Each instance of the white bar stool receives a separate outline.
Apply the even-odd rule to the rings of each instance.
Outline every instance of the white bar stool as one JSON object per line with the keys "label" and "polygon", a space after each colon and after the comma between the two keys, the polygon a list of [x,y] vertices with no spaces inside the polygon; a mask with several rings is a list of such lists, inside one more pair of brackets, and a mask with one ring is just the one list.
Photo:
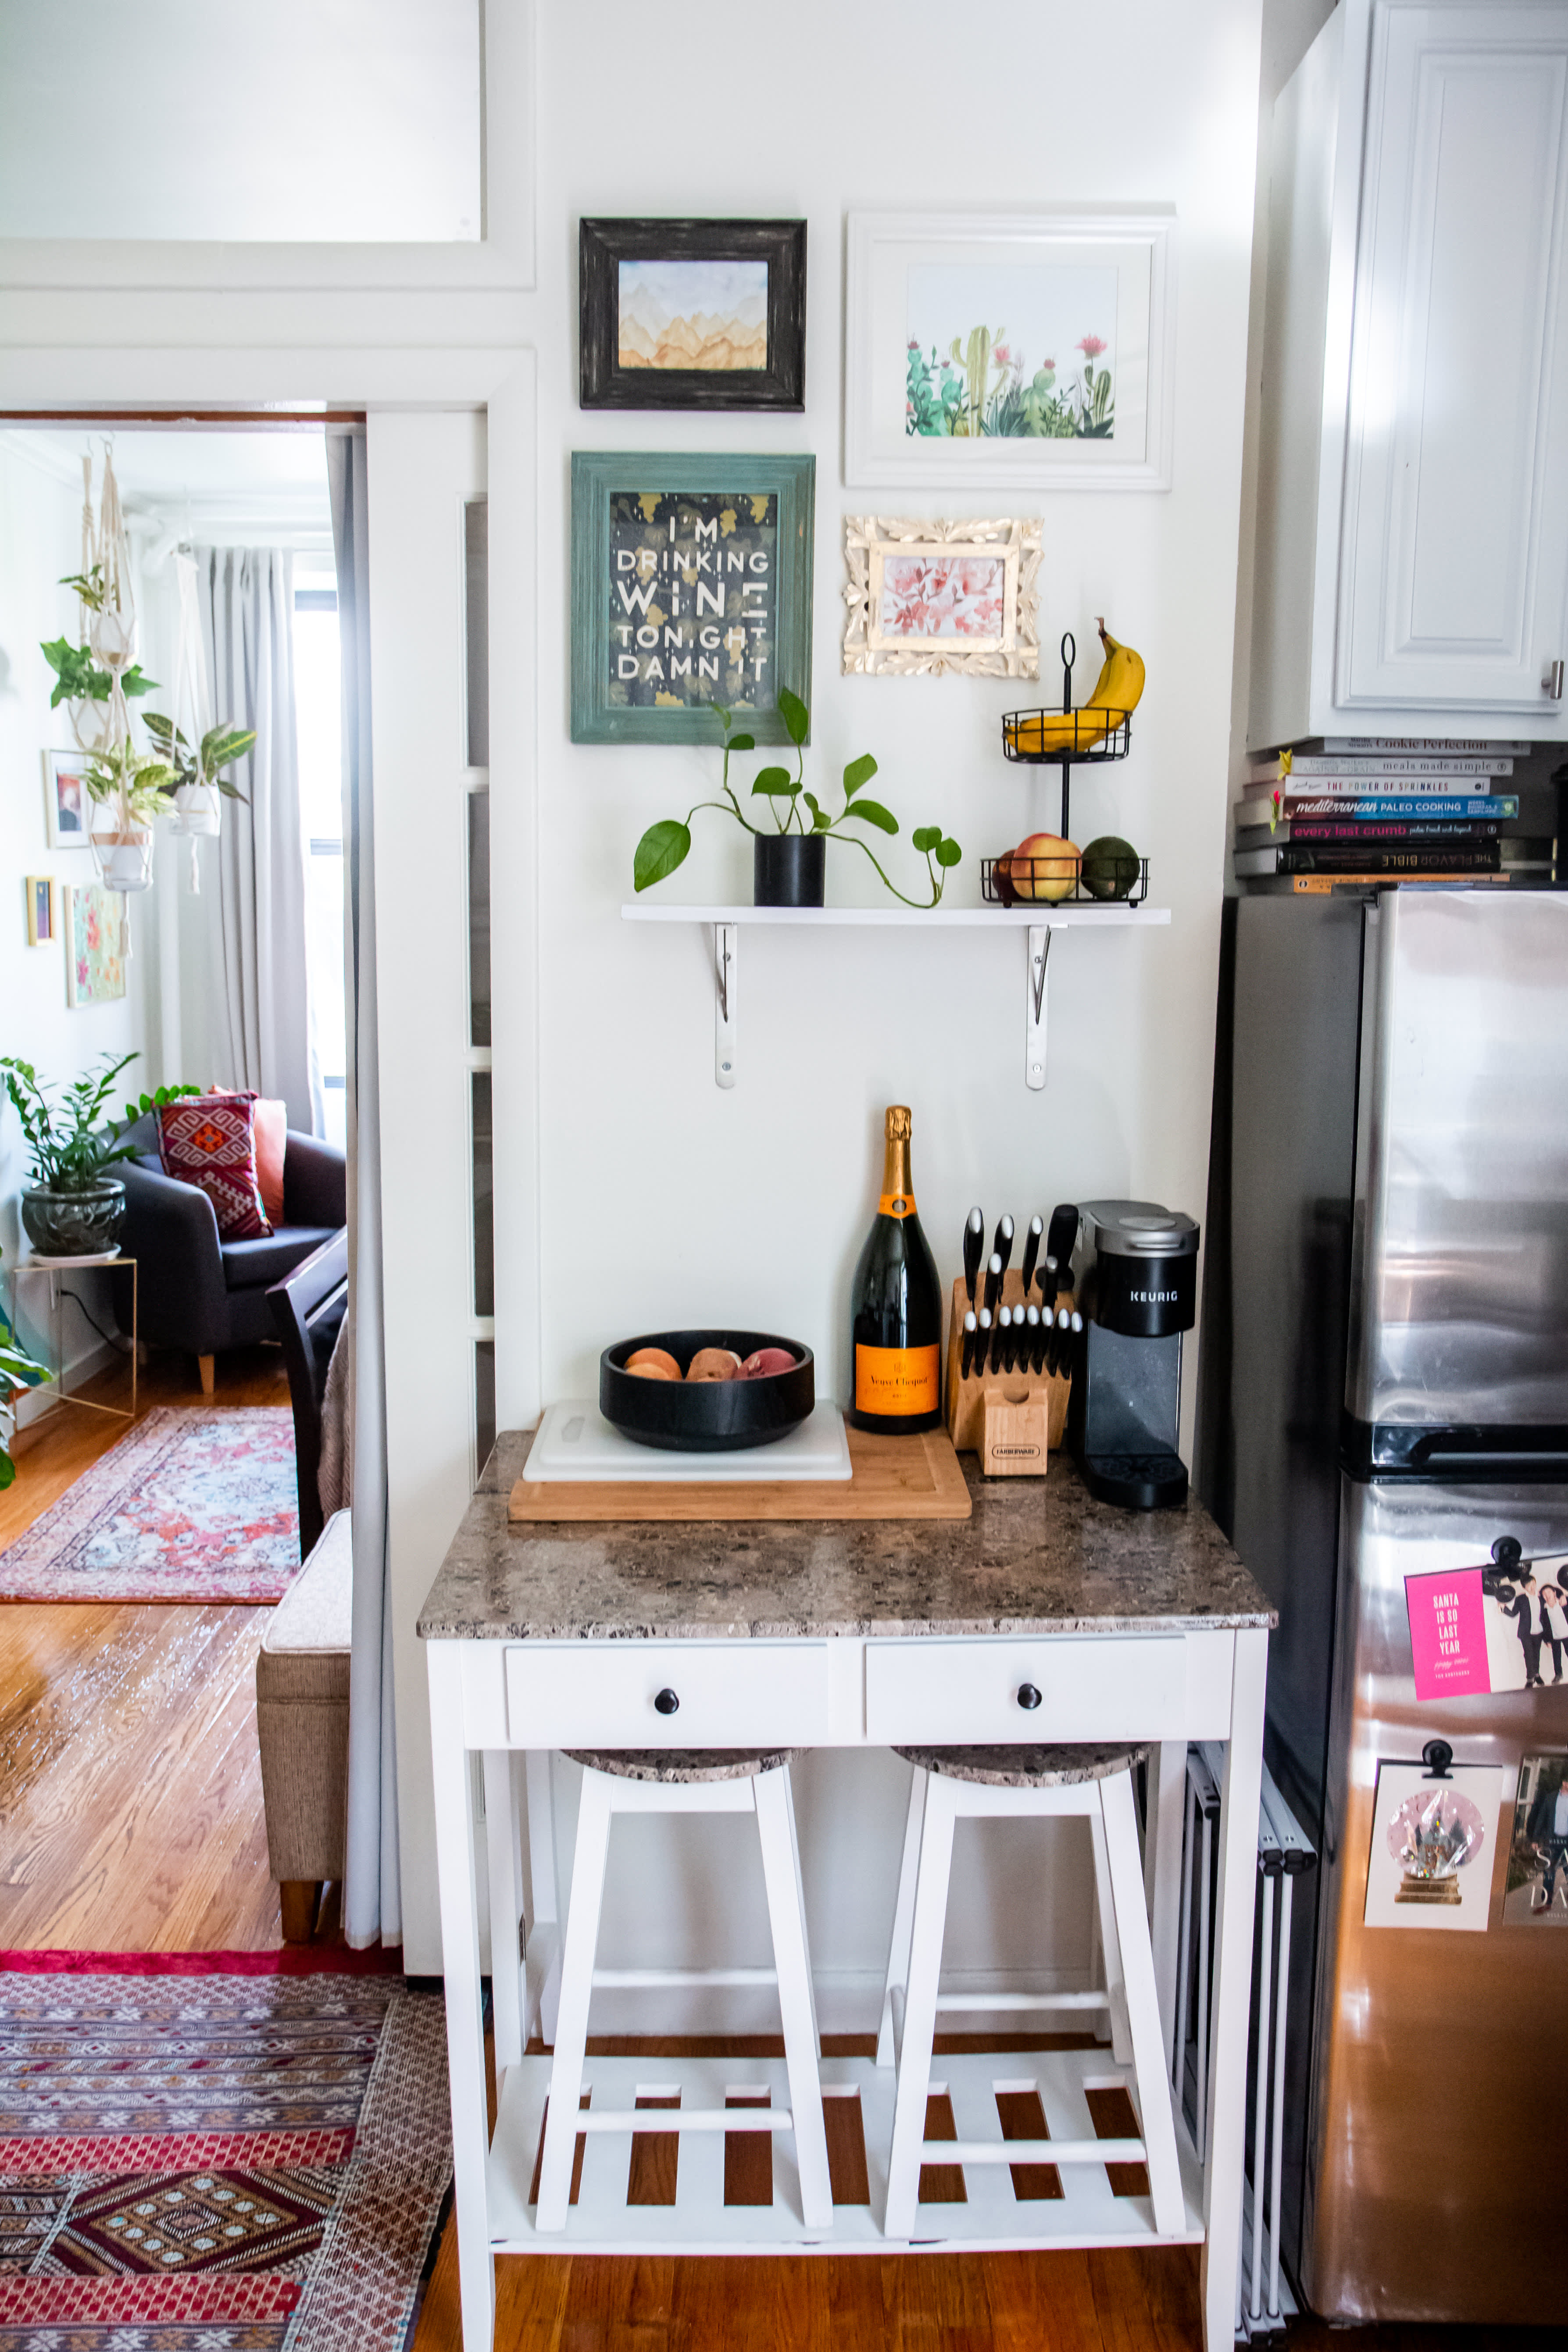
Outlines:
{"label": "white bar stool", "polygon": [[[818,2060],[819,2048],[789,1771],[789,1751],[567,1751],[584,1768],[561,1975],[559,2003],[536,2212],[539,2231],[564,2230],[575,2140],[580,2132],[787,2130],[794,2134],[805,2223],[809,2230],[830,2230],[833,2211]],[[596,1969],[595,1957],[611,1822],[616,1814],[752,1812],[756,1817],[773,1951],[773,1967],[709,1969]],[[764,2108],[581,2110],[580,2102],[592,1989],[771,1984],[778,1989],[790,2096],[789,2111]]]}
{"label": "white bar stool", "polygon": [[[1148,2171],[1155,2229],[1163,2234],[1182,2231],[1185,2217],[1161,2027],[1131,1769],[1147,1751],[1135,1746],[1075,1745],[896,1748],[914,1769],[878,2051],[880,2064],[899,2066],[884,2235],[903,2242],[913,2234],[921,2163],[1144,2163]],[[940,1977],[955,1820],[962,1818],[1032,1818],[1086,1815],[1090,1824],[1105,1990],[1047,1995],[942,1993]],[[925,2122],[936,2019],[941,2011],[1109,2011],[1115,2058],[1131,2067],[1142,2138],[926,2142]]]}

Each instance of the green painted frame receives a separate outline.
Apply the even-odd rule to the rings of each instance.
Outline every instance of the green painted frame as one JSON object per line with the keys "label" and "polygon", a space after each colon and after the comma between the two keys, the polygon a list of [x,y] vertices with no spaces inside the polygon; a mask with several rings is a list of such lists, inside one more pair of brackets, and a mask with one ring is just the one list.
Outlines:
{"label": "green painted frame", "polygon": [[[775,492],[779,500],[780,576],[777,603],[777,686],[791,688],[810,709],[816,457],[812,457],[577,451],[572,457],[572,649],[571,740],[586,743],[718,743],[719,725],[706,709],[630,708],[611,705],[602,695],[609,657],[607,609],[599,587],[609,572],[608,499],[612,490]],[[789,739],[777,709],[737,715],[759,744],[783,743]]]}

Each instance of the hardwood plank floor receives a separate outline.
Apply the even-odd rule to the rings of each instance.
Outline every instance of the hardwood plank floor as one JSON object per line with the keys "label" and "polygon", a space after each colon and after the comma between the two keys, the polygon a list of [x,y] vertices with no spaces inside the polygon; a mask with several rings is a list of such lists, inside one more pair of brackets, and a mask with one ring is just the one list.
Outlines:
{"label": "hardwood plank floor", "polygon": [[[262,1607],[0,1603],[0,1944],[9,1948],[147,1950],[272,1949],[281,1941],[278,1894],[268,1869],[254,1706],[254,1663],[269,1612]],[[15,1538],[125,1433],[127,1424],[67,1408],[39,1429],[18,1456],[16,1482],[0,1497],[0,1548]],[[280,1350],[258,1348],[221,1360],[216,1398],[204,1399],[194,1358],[155,1357],[141,1376],[138,1419],[160,1404],[288,1405]],[[128,1401],[129,1370],[112,1367],[87,1392],[109,1402]]]}

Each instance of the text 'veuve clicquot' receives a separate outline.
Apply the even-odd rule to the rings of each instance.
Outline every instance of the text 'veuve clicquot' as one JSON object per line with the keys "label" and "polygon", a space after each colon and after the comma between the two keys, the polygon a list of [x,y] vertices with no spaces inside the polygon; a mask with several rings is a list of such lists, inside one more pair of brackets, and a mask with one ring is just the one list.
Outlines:
{"label": "text 'veuve clicquot'", "polygon": [[886,1112],[884,1175],[877,1213],[855,1271],[851,1301],[850,1423],[864,1431],[890,1434],[915,1433],[940,1425],[942,1298],[937,1269],[917,1214],[910,1171],[910,1111],[897,1105]]}

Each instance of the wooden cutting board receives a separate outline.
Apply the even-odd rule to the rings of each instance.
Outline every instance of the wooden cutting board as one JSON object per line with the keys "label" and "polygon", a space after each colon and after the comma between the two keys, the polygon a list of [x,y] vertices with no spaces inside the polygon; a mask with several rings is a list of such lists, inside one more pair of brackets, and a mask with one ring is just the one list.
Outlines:
{"label": "wooden cutting board", "polygon": [[973,1507],[962,1468],[944,1429],[908,1437],[875,1435],[847,1429],[853,1475],[848,1482],[796,1481],[626,1483],[516,1481],[511,1491],[508,1517],[512,1523],[703,1520],[711,1521],[967,1519]]}

